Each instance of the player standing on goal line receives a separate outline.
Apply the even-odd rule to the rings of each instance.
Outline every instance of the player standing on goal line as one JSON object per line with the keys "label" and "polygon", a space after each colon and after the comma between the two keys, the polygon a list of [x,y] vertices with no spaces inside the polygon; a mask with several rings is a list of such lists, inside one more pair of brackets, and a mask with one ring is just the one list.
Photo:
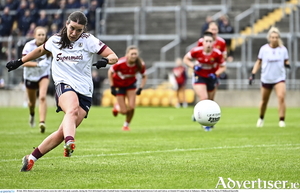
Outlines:
{"label": "player standing on goal line", "polygon": [[[202,100],[208,99],[213,100],[215,95],[218,82],[218,76],[226,70],[226,64],[223,56],[220,50],[213,48],[213,33],[206,31],[203,36],[203,46],[193,48],[185,55],[183,60],[185,64],[194,70],[193,85],[194,90],[199,99]],[[206,126],[204,130],[209,131],[212,127]],[[193,118],[194,120],[194,115]]]}
{"label": "player standing on goal line", "polygon": [[[111,87],[111,94],[117,97],[117,102],[114,106],[112,112],[114,116],[117,116],[119,112],[126,116],[125,121],[123,125],[122,130],[126,131],[130,131],[129,125],[133,117],[135,108],[135,104],[136,96],[141,94],[142,90],[146,83],[147,77],[145,73],[145,65],[143,61],[139,56],[139,49],[135,46],[129,46],[126,50],[126,55],[119,59],[118,63],[110,67],[108,71],[108,77]],[[136,76],[137,72],[141,74],[142,78],[138,90],[136,85],[137,80]],[[126,103],[126,97],[128,100],[128,106]]]}
{"label": "player standing on goal line", "polygon": [[286,77],[286,73],[285,68],[290,68],[288,52],[282,41],[280,37],[280,32],[277,27],[272,27],[269,31],[267,37],[269,43],[262,46],[259,51],[258,58],[252,70],[252,73],[249,79],[249,83],[251,86],[255,76],[256,72],[261,68],[261,94],[260,113],[259,118],[257,122],[257,127],[263,127],[264,121],[264,117],[267,107],[268,102],[273,88],[274,88],[278,99],[279,109],[279,127],[285,127],[285,117],[286,107],[285,103],[286,87],[285,81]]}
{"label": "player standing on goal line", "polygon": [[51,134],[29,155],[24,156],[21,171],[30,171],[37,160],[57,146],[65,140],[64,151],[64,157],[70,157],[75,149],[75,137],[76,129],[87,115],[91,106],[93,87],[91,71],[93,56],[95,53],[103,57],[93,65],[99,68],[104,67],[108,64],[113,64],[117,62],[118,58],[114,52],[105,44],[91,34],[85,32],[87,21],[86,15],[79,11],[75,11],[69,15],[65,25],[59,34],[54,35],[44,44],[40,46],[20,59],[8,62],[6,66],[10,71],[16,69],[24,63],[40,57],[51,52],[54,58],[52,62],[52,74],[56,89],[57,112],[62,111],[65,113],[64,117],[57,131]]}

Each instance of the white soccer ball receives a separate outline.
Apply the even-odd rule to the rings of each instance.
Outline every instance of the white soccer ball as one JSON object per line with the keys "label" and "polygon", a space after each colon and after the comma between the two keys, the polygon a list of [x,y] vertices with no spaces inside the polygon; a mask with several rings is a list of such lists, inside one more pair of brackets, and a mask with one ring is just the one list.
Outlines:
{"label": "white soccer ball", "polygon": [[194,110],[194,117],[197,122],[204,126],[212,126],[216,124],[220,119],[221,115],[221,110],[219,106],[215,101],[209,100],[201,100],[195,105]]}

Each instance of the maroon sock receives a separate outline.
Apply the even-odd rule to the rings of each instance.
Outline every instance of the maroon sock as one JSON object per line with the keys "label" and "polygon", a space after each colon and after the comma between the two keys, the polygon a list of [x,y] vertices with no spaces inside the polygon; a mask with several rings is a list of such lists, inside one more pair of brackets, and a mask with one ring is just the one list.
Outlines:
{"label": "maroon sock", "polygon": [[70,140],[74,140],[75,139],[71,136],[68,136],[66,137],[65,138],[65,143],[68,143],[66,142]]}
{"label": "maroon sock", "polygon": [[33,156],[37,159],[41,158],[43,155],[38,148],[35,148],[33,152],[32,153]]}

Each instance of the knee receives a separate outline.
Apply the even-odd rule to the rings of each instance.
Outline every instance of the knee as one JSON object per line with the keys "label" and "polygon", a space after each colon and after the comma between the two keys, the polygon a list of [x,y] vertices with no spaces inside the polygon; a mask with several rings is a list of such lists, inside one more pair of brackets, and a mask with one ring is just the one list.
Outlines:
{"label": "knee", "polygon": [[135,107],[134,105],[129,105],[127,111],[132,111],[136,108]]}
{"label": "knee", "polygon": [[46,102],[46,96],[40,96],[39,99],[41,103]]}
{"label": "knee", "polygon": [[28,103],[29,108],[30,107],[34,107],[36,105],[34,103],[29,100]]}
{"label": "knee", "polygon": [[278,100],[280,103],[284,103],[285,101],[285,97],[283,96],[278,96]]}
{"label": "knee", "polygon": [[127,113],[127,109],[122,109],[119,111],[122,115],[126,115]]}
{"label": "knee", "polygon": [[66,111],[66,114],[76,117],[78,116],[79,112],[79,106],[75,106],[71,108]]}

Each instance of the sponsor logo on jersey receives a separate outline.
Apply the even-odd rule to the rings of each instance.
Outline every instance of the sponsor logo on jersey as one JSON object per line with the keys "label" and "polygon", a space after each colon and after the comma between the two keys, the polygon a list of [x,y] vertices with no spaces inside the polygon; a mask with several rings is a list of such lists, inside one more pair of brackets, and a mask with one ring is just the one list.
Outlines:
{"label": "sponsor logo on jersey", "polygon": [[65,56],[61,54],[63,53],[59,53],[58,55],[57,53],[56,60],[57,61],[71,61],[75,62],[79,60],[83,60],[83,56],[82,54],[78,56],[71,56],[69,55]]}
{"label": "sponsor logo on jersey", "polygon": [[268,63],[279,62],[281,61],[277,59],[272,59],[274,60],[270,59],[269,58]]}

